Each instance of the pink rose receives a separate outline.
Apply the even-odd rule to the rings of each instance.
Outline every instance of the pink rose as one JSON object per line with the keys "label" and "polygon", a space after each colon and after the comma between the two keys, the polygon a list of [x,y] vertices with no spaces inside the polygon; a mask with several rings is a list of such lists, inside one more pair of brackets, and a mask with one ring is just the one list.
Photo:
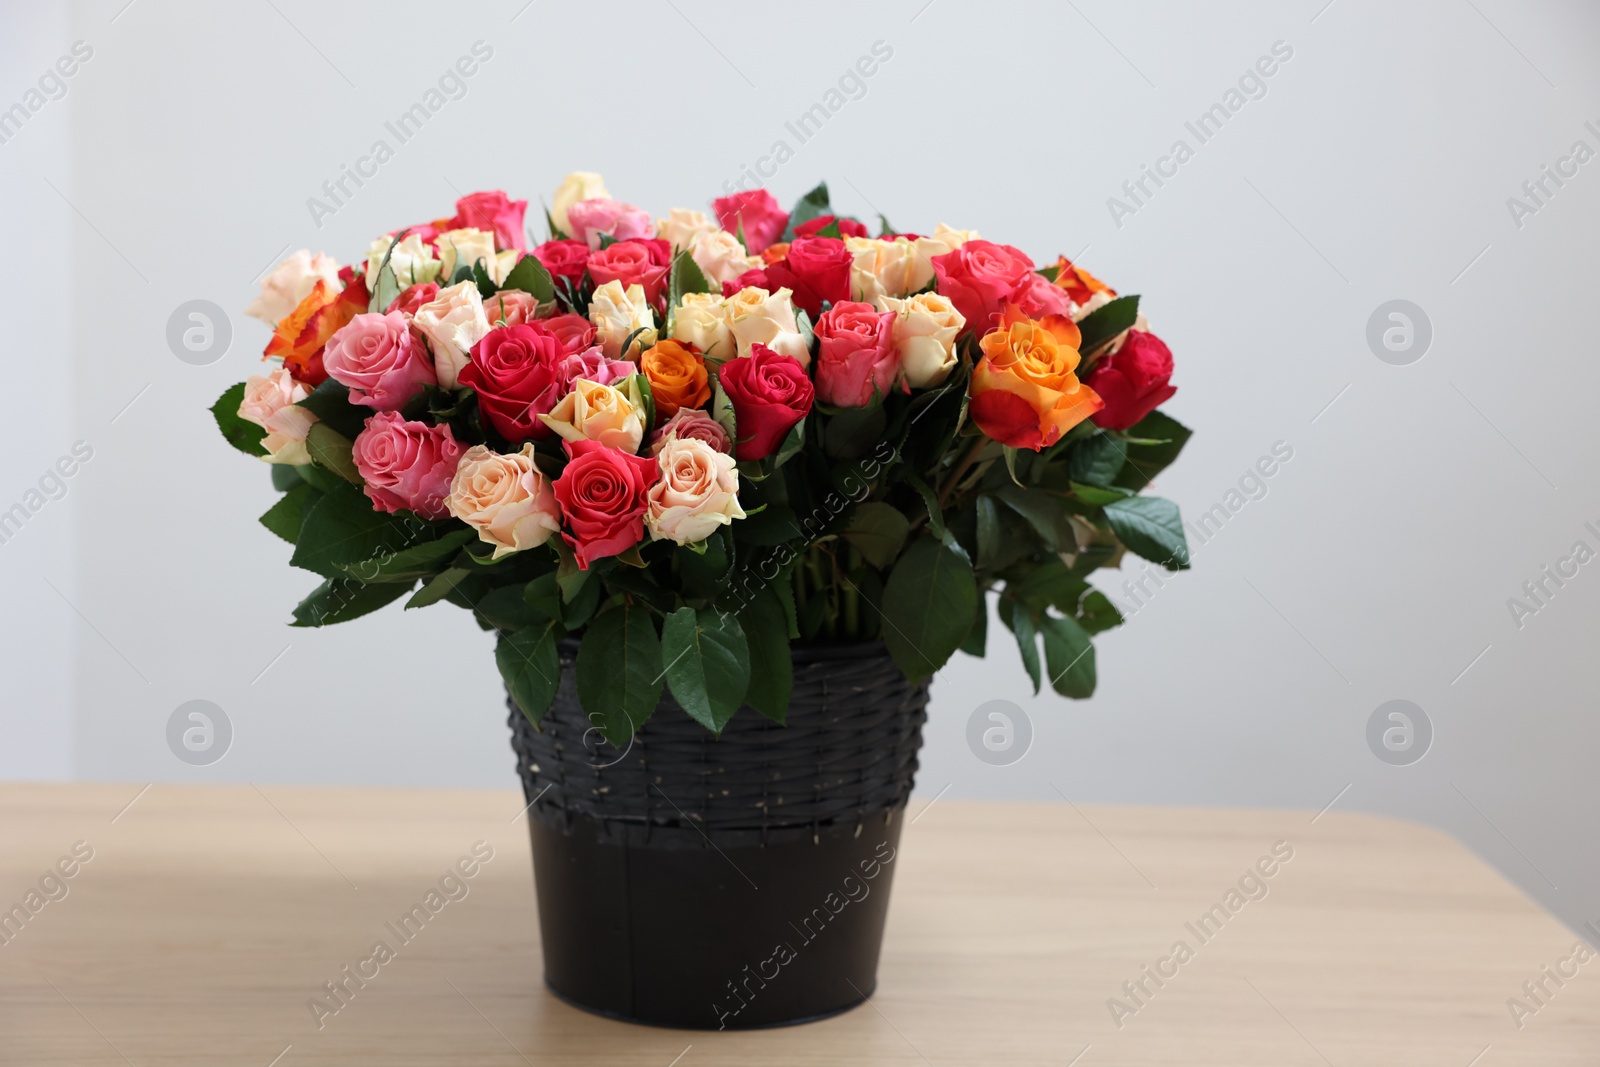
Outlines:
{"label": "pink rose", "polygon": [[974,238],[952,252],[932,257],[938,293],[948,297],[966,320],[966,330],[981,337],[997,324],[1006,301],[1033,269],[1033,262],[1017,248]]}
{"label": "pink rose", "polygon": [[435,300],[440,289],[437,282],[427,282],[409,286],[398,295],[385,310],[389,312],[400,312],[409,319],[423,306]]}
{"label": "pink rose", "polygon": [[637,366],[631,361],[608,359],[600,346],[592,346],[584,350],[567,355],[561,365],[564,389],[570,391],[575,380],[582,379],[602,385],[610,385],[639,373]]}
{"label": "pink rose", "polygon": [[650,455],[657,456],[669,440],[700,440],[720,452],[732,454],[732,441],[724,427],[704,412],[696,409],[682,408],[654,432],[650,444]]}
{"label": "pink rose", "polygon": [[370,416],[353,445],[353,460],[365,483],[364,490],[378,511],[391,512],[408,509],[429,520],[447,517],[451,482],[464,448],[455,438],[449,426],[431,426],[423,422],[408,422],[398,412],[388,411]]}
{"label": "pink rose", "polygon": [[591,440],[564,442],[570,460],[554,485],[554,493],[572,533],[562,535],[574,551],[579,567],[586,570],[595,559],[616,555],[639,543],[644,537],[644,517],[648,504],[648,491],[661,475],[656,459],[628,454]]}
{"label": "pink rose", "polygon": [[814,329],[819,343],[815,380],[817,399],[837,407],[858,408],[870,405],[875,393],[885,396],[891,389],[900,368],[899,356],[893,343],[893,326],[896,315],[891,311],[880,312],[870,304],[846,301],[837,304],[821,315]]}
{"label": "pink rose", "polygon": [[398,311],[385,314],[359,314],[330,338],[324,350],[324,367],[331,378],[350,388],[350,403],[383,411],[392,411],[401,407],[426,386],[438,383],[426,343],[412,331],[404,315]]}
{"label": "pink rose", "polygon": [[671,262],[671,250],[664,239],[618,241],[592,254],[588,261],[588,271],[596,286],[615,280],[625,288],[635,284],[641,285],[645,291],[646,297],[652,305],[660,306]]}
{"label": "pink rose", "polygon": [[500,250],[525,248],[524,217],[527,205],[527,200],[511,201],[503,191],[495,190],[474,193],[460,199],[456,203],[457,214],[446,229],[473,228],[494,232],[495,246]]}
{"label": "pink rose", "polygon": [[538,324],[560,341],[563,353],[568,354],[583,352],[595,344],[597,331],[593,323],[586,317],[573,313],[566,313],[538,320]]}
{"label": "pink rose", "polygon": [[618,241],[654,237],[655,222],[648,212],[635,206],[610,199],[601,198],[580,201],[569,208],[568,217],[572,237],[586,243],[592,249],[598,249],[602,233]]}
{"label": "pink rose", "polygon": [[1023,314],[1032,319],[1039,320],[1048,315],[1061,315],[1071,317],[1072,302],[1066,291],[1035,272],[1030,271],[1008,297],[1008,302],[1016,305]]}
{"label": "pink rose", "polygon": [[781,236],[788,223],[788,214],[781,209],[772,194],[763,188],[751,191],[743,191],[714,200],[712,206],[723,229],[737,235],[742,224],[748,253],[757,255]]}
{"label": "pink rose", "polygon": [[537,246],[531,252],[552,276],[566,277],[575,284],[581,281],[587,267],[590,251],[584,242],[574,240],[556,239]]}
{"label": "pink rose", "polygon": [[536,320],[538,308],[538,301],[532,294],[519,290],[503,290],[484,300],[484,313],[491,327],[497,327],[503,325],[520,325]]}

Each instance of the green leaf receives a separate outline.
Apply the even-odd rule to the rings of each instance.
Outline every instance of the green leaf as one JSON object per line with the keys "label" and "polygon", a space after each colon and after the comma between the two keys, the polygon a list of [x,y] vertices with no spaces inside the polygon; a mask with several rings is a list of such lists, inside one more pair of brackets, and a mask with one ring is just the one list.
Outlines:
{"label": "green leaf", "polygon": [[555,288],[553,279],[538,257],[528,254],[522,257],[509,273],[500,287],[502,290],[511,289],[527,292],[542,304],[555,302]]}
{"label": "green leaf", "polygon": [[[743,700],[760,713],[781,724],[785,723],[793,682],[793,665],[790,647],[789,617],[776,586],[761,589],[740,611],[738,617],[748,646],[749,658],[749,681]],[[786,579],[780,588],[789,589]]]}
{"label": "green leaf", "polygon": [[1104,594],[1097,590],[1091,590],[1081,597],[1076,616],[1078,623],[1091,635],[1105,631],[1120,625],[1124,620],[1115,605]]}
{"label": "green leaf", "polygon": [[531,722],[538,724],[554,699],[560,679],[560,665],[557,644],[564,632],[555,620],[547,620],[512,632],[502,633],[497,642],[495,653],[496,664],[514,701]]}
{"label": "green leaf", "polygon": [[1116,479],[1116,484],[1138,491],[1148,485],[1159,473],[1176,460],[1187,441],[1192,435],[1192,431],[1171,417],[1156,410],[1129,430],[1129,435],[1144,440],[1160,441],[1160,444],[1127,444],[1127,463]]}
{"label": "green leaf", "polygon": [[1048,281],[1054,283],[1059,276],[1060,270],[1060,266],[1055,264],[1040,268],[1036,272]]}
{"label": "green leaf", "polygon": [[1033,692],[1037,695],[1041,687],[1041,668],[1038,644],[1038,635],[1032,614],[1027,609],[1013,610],[1011,617],[1011,627],[1016,640],[1023,663],[1033,684]]}
{"label": "green leaf", "polygon": [[415,581],[420,578],[428,578],[440,571],[445,561],[454,557],[475,536],[471,529],[456,529],[445,533],[441,538],[364,560],[338,565],[348,576],[367,582]]}
{"label": "green leaf", "polygon": [[488,298],[493,296],[498,290],[484,266],[484,261],[480,259],[472,264],[472,276],[481,298]]}
{"label": "green leaf", "polygon": [[884,238],[896,232],[883,214],[879,213],[878,217],[880,224],[880,230],[879,237]]}
{"label": "green leaf", "polygon": [[805,429],[810,417],[802,417],[788,432],[781,443],[773,461],[773,470],[780,468],[801,451],[805,441]]}
{"label": "green leaf", "polygon": [[933,674],[948,660],[970,629],[978,594],[971,566],[962,555],[937,539],[921,538],[911,544],[892,571],[883,596],[882,610],[885,622],[883,637],[894,659],[913,682]]}
{"label": "green leaf", "polygon": [[267,431],[260,426],[241,417],[238,413],[247,384],[241,382],[228,389],[210,409],[223,436],[233,447],[250,455],[260,457],[269,454],[261,442]]}
{"label": "green leaf", "polygon": [[1017,466],[1020,450],[1010,446],[1002,446],[1002,451],[1007,472],[1013,484],[1020,488],[1025,488],[1017,473]]}
{"label": "green leaf", "polygon": [[259,520],[263,526],[287,542],[294,544],[299,535],[305,511],[318,495],[312,487],[302,482],[285,493]]}
{"label": "green leaf", "polygon": [[330,377],[297,404],[317,415],[320,421],[344,436],[353,440],[362,431],[373,410],[349,403],[349,388]]}
{"label": "green leaf", "polygon": [[522,588],[522,596],[525,603],[545,617],[562,620],[562,608],[559,588],[556,582],[556,572],[550,571],[531,580]]}
{"label": "green leaf", "polygon": [[1070,488],[1074,497],[1086,505],[1100,507],[1126,498],[1131,495],[1130,490],[1119,488],[1106,488],[1096,485],[1088,485],[1071,481]]}
{"label": "green leaf", "polygon": [[434,539],[434,528],[418,519],[406,519],[374,510],[370,501],[359,490],[338,482],[332,490],[313,502],[305,516],[291,564],[331,578],[349,577],[341,565],[377,558]]}
{"label": "green leaf", "polygon": [[1127,455],[1127,445],[1108,434],[1099,433],[1074,445],[1069,455],[1068,464],[1069,477],[1072,481],[1106,487],[1111,485],[1123,466]]}
{"label": "green leaf", "polygon": [[1080,352],[1090,354],[1133,326],[1137,320],[1139,297],[1135,294],[1114,299],[1092,312],[1077,324],[1081,333]]}
{"label": "green leaf", "polygon": [[884,502],[868,501],[857,506],[849,524],[840,536],[854,545],[872,565],[881,569],[888,567],[899,554],[909,533],[909,521],[899,509]]}
{"label": "green leaf", "polygon": [[751,676],[747,641],[736,617],[707,609],[698,610],[684,605],[663,620],[660,654],[666,663],[665,674],[673,696],[691,717],[717,734],[721,732],[743,701]]}
{"label": "green leaf", "polygon": [[269,464],[272,486],[276,491],[285,492],[305,483],[298,473],[295,465],[283,464]]}
{"label": "green leaf", "polygon": [[1076,699],[1085,699],[1093,694],[1096,682],[1095,652],[1088,633],[1073,619],[1045,615],[1038,624],[1043,636],[1046,661],[1052,687],[1061,695]]}
{"label": "green leaf", "polygon": [[838,218],[835,218],[824,226],[815,232],[812,236],[837,239],[842,240],[842,234]]}
{"label": "green leaf", "polygon": [[930,530],[936,538],[943,538],[946,529],[936,493],[921,477],[907,470],[904,475],[905,479],[923,498],[928,517]]}
{"label": "green leaf", "polygon": [[335,578],[323,582],[294,609],[295,627],[317,627],[347,621],[375,611],[410,592],[410,585],[399,583],[366,584],[349,579]]}
{"label": "green leaf", "polygon": [[1025,520],[1039,536],[1047,548],[1054,552],[1071,551],[1076,548],[1068,514],[1059,501],[1046,493],[1034,490],[1024,490],[1008,484],[995,491],[994,495]]}
{"label": "green leaf", "polygon": [[823,436],[824,451],[830,456],[845,459],[859,458],[883,440],[887,421],[886,408],[875,398],[867,407],[842,409],[827,419]]}
{"label": "green leaf", "polygon": [[504,632],[515,631],[550,621],[560,622],[559,615],[553,616],[537,609],[524,599],[524,586],[516,584],[497,586],[479,597],[472,608],[480,623],[486,623],[491,628]]}
{"label": "green leaf", "polygon": [[622,749],[656,709],[663,688],[662,645],[646,608],[624,602],[598,614],[587,628],[578,653],[576,671],[578,693],[585,714],[613,746]]}
{"label": "green leaf", "polygon": [[982,570],[993,569],[1001,558],[1003,537],[996,500],[990,495],[981,495],[975,500],[976,526],[977,567]]}
{"label": "green leaf", "polygon": [[432,578],[415,593],[404,607],[408,610],[430,606],[449,596],[463,580],[472,573],[469,568],[453,567],[441,572]]}
{"label": "green leaf", "polygon": [[323,493],[345,490],[350,485],[344,479],[311,463],[307,463],[292,466],[280,467],[274,464],[274,469],[287,469],[293,472],[297,478]]}
{"label": "green leaf", "polygon": [[354,463],[352,442],[325,423],[319,423],[311,425],[306,442],[308,452],[315,463],[353,484],[362,485],[362,479]]}
{"label": "green leaf", "polygon": [[978,658],[984,658],[986,654],[987,624],[988,620],[987,599],[980,591],[972,624],[960,647],[960,651]]}
{"label": "green leaf", "polygon": [[813,219],[825,214],[833,214],[829,201],[829,193],[826,183],[822,182],[799,200],[791,212],[782,240],[793,241],[795,228]]}
{"label": "green leaf", "polygon": [[710,293],[714,291],[710,283],[687,249],[682,249],[672,259],[669,281],[668,306],[669,316],[681,304],[684,293]]}
{"label": "green leaf", "polygon": [[1188,569],[1190,562],[1183,525],[1177,505],[1162,498],[1133,496],[1104,505],[1104,514],[1119,539],[1131,552],[1171,570]]}
{"label": "green leaf", "polygon": [[1004,597],[1020,601],[1036,614],[1042,614],[1046,607],[1053,605],[1066,614],[1075,614],[1080,596],[1089,586],[1060,559],[1053,557],[1033,567],[1020,577],[1007,582]]}

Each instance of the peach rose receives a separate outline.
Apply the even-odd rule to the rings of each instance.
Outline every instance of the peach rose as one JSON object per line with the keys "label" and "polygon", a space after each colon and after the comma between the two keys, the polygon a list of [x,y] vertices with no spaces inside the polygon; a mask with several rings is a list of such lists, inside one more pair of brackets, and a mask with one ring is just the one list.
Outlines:
{"label": "peach rose", "polygon": [[680,208],[671,208],[667,217],[658,220],[656,237],[667,241],[673,250],[689,249],[701,233],[720,231],[720,225],[701,212]]}
{"label": "peach rose", "polygon": [[493,559],[543,544],[561,528],[560,510],[548,480],[534,465],[534,445],[529,441],[518,454],[499,454],[482,445],[473,446],[463,455],[452,478],[448,507],[451,514],[474,528],[483,542],[494,545]]}
{"label": "peach rose", "polygon": [[460,370],[467,364],[469,351],[491,330],[482,299],[474,281],[466,281],[439,291],[433,300],[419,308],[413,317],[413,324],[426,338],[433,353],[438,383],[444,389],[456,388]]}
{"label": "peach rose", "polygon": [[670,417],[683,408],[700,408],[710,399],[711,393],[704,359],[690,348],[675,340],[662,339],[640,356],[640,369],[649,381],[657,413],[662,418]]}
{"label": "peach rose", "polygon": [[603,385],[583,379],[576,379],[570,392],[547,414],[538,417],[566,441],[592,440],[631,455],[637,452],[642,442],[645,428],[643,401],[636,378],[629,378],[619,386]]}
{"label": "peach rose", "polygon": [[670,540],[682,545],[703,541],[717,529],[746,516],[738,501],[738,477],[735,459],[700,440],[689,438],[673,438],[665,443],[656,456],[661,472],[660,479],[649,489],[645,524],[654,540]]}
{"label": "peach rose", "polygon": [[740,357],[749,356],[752,345],[760,343],[780,354],[790,356],[799,361],[802,367],[810,366],[810,355],[808,347],[798,328],[790,290],[784,287],[773,293],[755,287],[748,287],[726,298],[728,325]]}
{"label": "peach rose", "polygon": [[246,314],[274,327],[292,312],[308,296],[320,278],[336,293],[343,288],[338,279],[339,265],[320,251],[314,255],[302,248],[286,258],[263,279],[260,293],[245,310]]}
{"label": "peach rose", "polygon": [[268,453],[264,458],[270,464],[305,465],[311,462],[305,443],[311,425],[320,420],[308,409],[296,405],[311,393],[306,385],[294,380],[287,368],[278,367],[265,376],[249,376],[237,415],[268,431],[261,443]]}
{"label": "peach rose", "polygon": [[732,454],[732,441],[725,427],[703,411],[685,408],[681,409],[654,432],[651,439],[651,455],[656,457],[668,441],[675,439],[695,439],[705,443],[717,451]]}
{"label": "peach rose", "polygon": [[502,290],[493,296],[483,300],[484,311],[491,328],[506,325],[519,325],[534,321],[538,317],[539,303],[533,295],[520,290]]}
{"label": "peach rose", "polygon": [[[655,320],[643,287],[637,283],[624,289],[619,281],[614,280],[596,287],[589,306],[589,317],[597,331],[596,339],[609,359],[627,358],[653,345],[656,340]],[[627,353],[623,353],[623,345],[631,335],[641,330],[628,347]]]}
{"label": "peach rose", "polygon": [[749,256],[734,234],[718,229],[698,233],[689,247],[691,257],[707,278],[719,287],[725,282],[734,282],[747,271],[762,268],[763,262],[759,257]]}
{"label": "peach rose", "polygon": [[881,296],[876,304],[880,310],[894,313],[893,342],[900,357],[904,382],[912,389],[923,389],[941,384],[957,364],[956,338],[966,321],[946,296],[930,292],[903,299]]}
{"label": "peach rose", "polygon": [[594,172],[570,172],[554,192],[550,214],[556,226],[570,236],[572,231],[568,213],[572,206],[581,201],[598,198],[609,198],[602,175]]}
{"label": "peach rose", "polygon": [[1081,336],[1076,326],[1063,316],[1048,316],[1040,321],[1026,319],[1013,307],[1006,310],[1000,326],[984,335],[979,344],[983,354],[975,368],[969,387],[971,418],[987,436],[1008,446],[1038,451],[1055,443],[1062,434],[1104,407],[1102,399],[1076,377]]}
{"label": "peach rose", "polygon": [[916,264],[916,247],[910,239],[899,237],[890,240],[871,238],[850,237],[844,239],[846,248],[854,257],[851,270],[851,300],[874,304],[881,296],[902,297],[923,286],[911,286]]}
{"label": "peach rose", "polygon": [[726,299],[715,293],[686,293],[674,314],[671,330],[672,339],[691,345],[714,363],[734,356],[734,345],[728,322]]}

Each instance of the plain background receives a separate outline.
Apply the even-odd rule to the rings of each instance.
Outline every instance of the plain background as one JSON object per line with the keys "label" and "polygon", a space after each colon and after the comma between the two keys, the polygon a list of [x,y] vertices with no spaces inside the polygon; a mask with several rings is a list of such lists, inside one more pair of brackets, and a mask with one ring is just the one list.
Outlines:
{"label": "plain background", "polygon": [[[0,19],[0,108],[14,103],[79,39],[94,55],[0,152],[0,191],[12,253],[0,260],[9,323],[0,511],[18,501],[77,440],[94,456],[0,551],[4,680],[0,774],[10,778],[510,786],[515,779],[489,637],[448,605],[404,617],[399,608],[324,632],[287,629],[289,609],[316,579],[286,566],[289,550],[254,521],[274,498],[265,472],[221,443],[206,409],[227,386],[256,371],[267,329],[240,314],[265,270],[294,247],[352,260],[379,231],[448,213],[459,193],[501,187],[538,204],[572,168],[603,171],[614,195],[653,210],[702,206],[783,139],[794,154],[767,183],[785,204],[825,178],[841,211],[926,233],[941,221],[1021,246],[1042,263],[1069,253],[1143,305],[1176,354],[1178,395],[1166,408],[1198,433],[1155,489],[1193,517],[1219,503],[1278,441],[1294,456],[1123,628],[1099,640],[1100,690],[1088,703],[1032,696],[1006,632],[993,625],[988,659],[957,657],[936,683],[919,790],[928,797],[1365,809],[1446,827],[1571,924],[1600,917],[1595,708],[1600,562],[1587,565],[1519,628],[1506,603],[1600,521],[1592,410],[1600,378],[1592,338],[1600,162],[1587,163],[1519,226],[1506,202],[1581,139],[1600,150],[1599,11],[1577,0],[1190,4],[963,4],[948,0],[766,7],[681,0],[593,9],[544,1],[373,7],[302,1],[96,0],[68,5],[8,5]],[[454,99],[319,229],[306,201],[360,156],[479,39],[494,53]],[[233,722],[232,749],[212,767],[186,767],[166,747],[167,717],[189,699],[214,700]],[[1435,738],[1420,763],[1390,767],[1368,750],[1367,719],[1392,698],[1424,708]],[[182,363],[165,341],[168,316],[194,298],[231,312],[232,346],[211,366]],[[1368,348],[1368,317],[1395,298],[1424,308],[1434,339],[1420,362],[1390,366]],[[968,718],[995,698],[1025,710],[1033,740],[1019,763],[989,767],[968,749]],[[1207,144],[1186,130],[1278,42],[1293,53]],[[787,128],[881,40],[893,54],[804,144]],[[1106,202],[1183,138],[1195,154],[1131,215],[1115,220]]]}

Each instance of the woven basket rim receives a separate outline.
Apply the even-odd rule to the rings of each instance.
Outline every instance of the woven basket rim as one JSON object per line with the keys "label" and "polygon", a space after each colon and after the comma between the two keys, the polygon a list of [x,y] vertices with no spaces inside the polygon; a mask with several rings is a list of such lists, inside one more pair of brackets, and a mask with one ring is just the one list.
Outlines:
{"label": "woven basket rim", "polygon": [[[794,663],[799,664],[882,657],[887,653],[886,645],[880,638],[868,641],[844,642],[808,642],[792,641],[790,645],[791,657]],[[583,631],[579,631],[577,636],[569,635],[557,642],[560,653],[575,656],[580,645]]]}

